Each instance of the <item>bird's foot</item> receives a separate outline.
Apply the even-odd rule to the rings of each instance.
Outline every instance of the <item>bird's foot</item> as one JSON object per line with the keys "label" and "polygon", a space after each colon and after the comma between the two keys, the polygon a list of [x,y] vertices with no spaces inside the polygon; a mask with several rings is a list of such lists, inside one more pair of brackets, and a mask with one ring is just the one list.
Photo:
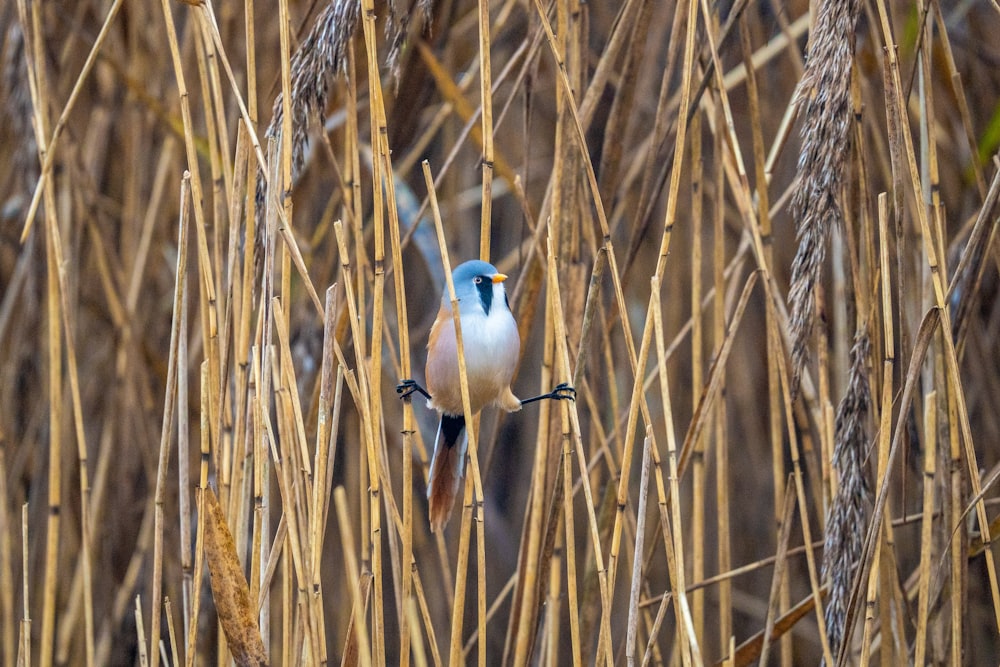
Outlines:
{"label": "bird's foot", "polygon": [[421,393],[428,401],[432,399],[431,395],[413,379],[404,379],[397,385],[396,390],[400,398],[408,401],[413,393]]}
{"label": "bird's foot", "polygon": [[521,401],[521,406],[531,403],[547,399],[558,400],[570,400],[575,401],[576,397],[576,390],[567,383],[559,383],[551,392],[527,399]]}

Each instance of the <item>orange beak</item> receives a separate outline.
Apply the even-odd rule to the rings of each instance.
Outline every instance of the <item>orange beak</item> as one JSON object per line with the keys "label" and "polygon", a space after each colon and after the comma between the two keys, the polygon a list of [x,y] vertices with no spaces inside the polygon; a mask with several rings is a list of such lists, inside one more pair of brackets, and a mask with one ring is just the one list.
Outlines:
{"label": "orange beak", "polygon": [[492,283],[501,283],[505,281],[508,277],[506,274],[498,273],[492,277]]}

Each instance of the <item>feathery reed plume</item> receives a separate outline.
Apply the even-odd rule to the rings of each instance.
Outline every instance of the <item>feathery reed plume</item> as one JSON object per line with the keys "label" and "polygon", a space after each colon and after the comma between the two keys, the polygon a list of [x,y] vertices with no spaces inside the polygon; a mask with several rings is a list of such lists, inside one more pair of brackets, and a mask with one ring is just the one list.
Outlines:
{"label": "feathery reed plume", "polygon": [[[360,12],[360,3],[355,0],[331,0],[318,17],[312,29],[291,57],[292,163],[292,178],[297,177],[305,161],[310,120],[320,119],[327,105],[330,82],[334,76],[343,73],[347,47],[355,32]],[[398,57],[405,40],[412,8],[401,10],[396,2],[390,1],[385,31],[391,47],[386,62],[395,75],[398,68]],[[262,227],[264,220],[266,185],[263,171],[258,171],[256,186],[257,242],[255,265],[258,274],[262,261],[261,245],[265,237]],[[284,115],[283,95],[279,92],[273,104],[271,120],[265,132],[265,138],[279,137]],[[418,7],[425,20],[431,15],[434,0],[418,0]]]}
{"label": "feathery reed plume", "polygon": [[400,71],[399,57],[403,50],[411,16],[417,11],[422,15],[424,22],[423,28],[428,29],[429,23],[428,19],[431,15],[433,7],[433,0],[409,0],[407,7],[402,7],[403,2],[399,0],[388,0],[389,12],[385,28],[385,35],[391,45],[386,60],[386,65],[394,78],[398,82]]}
{"label": "feathery reed plume", "polygon": [[825,611],[825,622],[831,650],[834,656],[838,655],[844,636],[844,628],[854,575],[863,549],[866,508],[869,502],[870,490],[864,467],[865,451],[868,442],[867,418],[871,402],[870,387],[868,381],[868,362],[871,351],[871,344],[866,328],[857,331],[850,355],[851,364],[848,388],[838,407],[835,424],[835,446],[833,463],[839,473],[839,486],[827,515],[822,572],[823,581],[830,581],[830,591]]}
{"label": "feathery reed plume", "polygon": [[820,4],[804,74],[796,93],[805,110],[798,166],[801,184],[793,196],[791,211],[796,224],[799,246],[793,262],[789,300],[792,306],[791,331],[793,340],[792,359],[792,391],[796,395],[803,368],[808,360],[808,346],[815,319],[815,287],[819,280],[831,228],[843,221],[837,199],[847,164],[851,112],[850,81],[855,39],[855,28],[860,6],[859,0],[823,0]]}
{"label": "feathery reed plume", "polygon": [[[343,69],[347,46],[354,33],[360,10],[360,3],[347,0],[333,0],[323,9],[310,32],[292,56],[290,62],[291,75],[292,145],[292,163],[293,177],[297,175],[305,160],[309,120],[319,118],[327,106],[330,78]],[[279,137],[284,115],[283,95],[279,92],[273,103],[271,120],[265,132],[265,138]],[[256,189],[258,240],[264,239],[260,229],[263,220],[264,200],[266,188],[263,172],[259,170]]]}

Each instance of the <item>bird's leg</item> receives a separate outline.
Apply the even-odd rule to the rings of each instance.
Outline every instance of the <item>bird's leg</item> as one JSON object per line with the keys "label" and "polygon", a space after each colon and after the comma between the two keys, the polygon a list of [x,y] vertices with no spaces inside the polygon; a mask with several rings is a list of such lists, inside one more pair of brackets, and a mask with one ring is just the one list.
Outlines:
{"label": "bird's leg", "polygon": [[409,399],[413,393],[420,393],[429,400],[433,400],[428,391],[421,386],[413,379],[407,379],[401,381],[399,385],[397,385],[396,390],[401,399]]}
{"label": "bird's leg", "polygon": [[522,400],[520,402],[522,406],[531,403],[546,399],[559,400],[571,400],[575,401],[576,394],[576,390],[567,383],[562,383],[554,387],[551,392],[534,397]]}

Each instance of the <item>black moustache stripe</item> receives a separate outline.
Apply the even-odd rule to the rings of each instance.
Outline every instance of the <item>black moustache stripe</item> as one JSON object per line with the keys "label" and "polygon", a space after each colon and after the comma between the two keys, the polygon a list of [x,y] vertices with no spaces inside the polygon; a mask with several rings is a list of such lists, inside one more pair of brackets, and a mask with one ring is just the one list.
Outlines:
{"label": "black moustache stripe", "polygon": [[488,277],[482,276],[480,281],[476,286],[479,293],[481,303],[486,314],[489,315],[492,304],[493,296],[493,286],[492,279]]}

